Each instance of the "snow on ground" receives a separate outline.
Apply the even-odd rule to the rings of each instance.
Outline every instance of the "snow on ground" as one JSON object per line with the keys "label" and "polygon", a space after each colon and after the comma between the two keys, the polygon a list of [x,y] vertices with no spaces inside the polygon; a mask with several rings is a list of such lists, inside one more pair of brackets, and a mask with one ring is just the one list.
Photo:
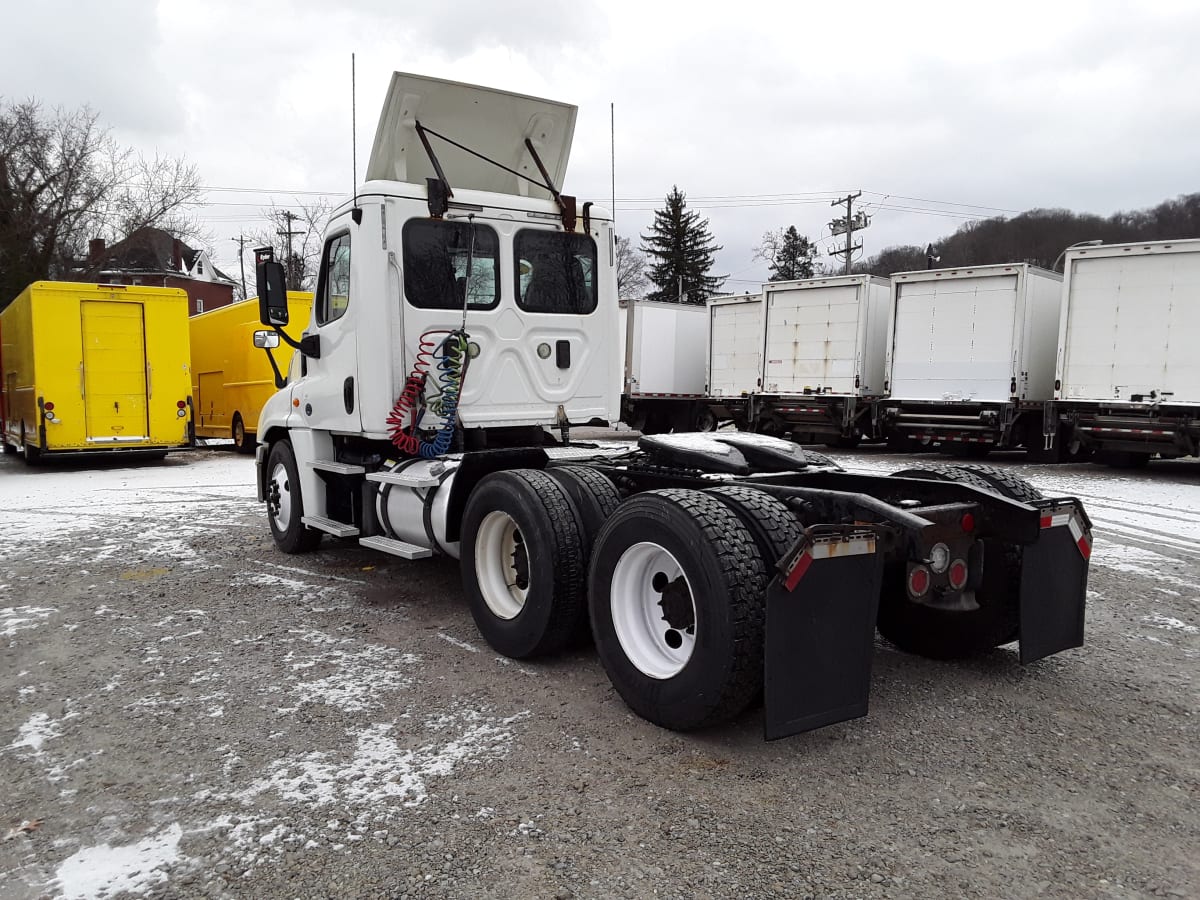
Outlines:
{"label": "snow on ground", "polygon": [[179,824],[174,824],[134,844],[114,847],[107,844],[81,849],[58,866],[54,877],[62,900],[103,900],[124,892],[143,894],[155,886],[167,882],[169,869],[180,860],[179,844],[183,833]]}

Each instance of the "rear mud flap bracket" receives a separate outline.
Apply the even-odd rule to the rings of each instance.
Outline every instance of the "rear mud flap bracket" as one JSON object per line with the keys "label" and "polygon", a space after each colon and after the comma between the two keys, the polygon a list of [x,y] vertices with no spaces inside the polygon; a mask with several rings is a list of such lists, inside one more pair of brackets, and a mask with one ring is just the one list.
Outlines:
{"label": "rear mud flap bracket", "polygon": [[873,528],[858,526],[812,526],[779,564],[779,571],[768,587],[766,602],[764,721],[765,738],[773,740],[867,714],[876,621],[884,558],[878,550],[880,538]]}
{"label": "rear mud flap bracket", "polygon": [[1092,543],[1090,525],[1080,505],[1070,503],[1042,509],[1040,539],[1023,549],[1020,591],[1020,660],[1023,665],[1062,651],[1083,646],[1087,575]]}

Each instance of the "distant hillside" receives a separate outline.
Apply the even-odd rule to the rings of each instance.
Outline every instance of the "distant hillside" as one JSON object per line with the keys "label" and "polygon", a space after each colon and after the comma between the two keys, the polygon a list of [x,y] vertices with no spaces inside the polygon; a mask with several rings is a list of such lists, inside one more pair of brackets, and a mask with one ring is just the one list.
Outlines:
{"label": "distant hillside", "polygon": [[[1143,210],[1116,213],[1108,217],[1076,213],[1062,209],[1033,209],[1011,218],[999,217],[968,222],[952,234],[934,242],[934,251],[941,259],[933,265],[940,268],[1026,261],[1049,269],[1065,248],[1073,243],[1098,239],[1106,243],[1120,243],[1147,240],[1169,240],[1200,237],[1200,193],[1191,193]],[[926,269],[926,247],[907,245],[886,248],[878,254],[855,266],[855,271],[886,276],[899,271]]]}

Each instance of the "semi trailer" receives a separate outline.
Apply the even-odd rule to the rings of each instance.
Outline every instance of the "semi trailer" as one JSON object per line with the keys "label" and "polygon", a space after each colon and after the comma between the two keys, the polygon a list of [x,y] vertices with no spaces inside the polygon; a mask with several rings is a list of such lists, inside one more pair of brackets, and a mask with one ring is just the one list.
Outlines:
{"label": "semi trailer", "polygon": [[1094,453],[1096,459],[1120,467],[1144,466],[1155,454],[1164,458],[1200,455],[1200,359],[1193,348],[1200,333],[1200,239],[1081,247],[1065,252],[1063,297],[1054,388],[1054,411],[1045,434],[1047,448],[1067,454],[1080,449]]}
{"label": "semi trailer", "polygon": [[718,424],[705,392],[706,353],[709,337],[708,311],[701,304],[631,300],[621,302],[618,331],[621,341],[621,354],[624,361],[624,384],[621,401],[621,420],[645,435],[673,431],[712,431]]}
{"label": "semi trailer", "polygon": [[577,110],[568,104],[396,72],[391,82],[363,185],[328,221],[311,320],[300,339],[290,338],[283,267],[264,252],[256,265],[262,325],[255,344],[295,343],[299,359],[287,384],[265,404],[258,425],[258,491],[276,547],[287,553],[313,551],[328,534],[411,561],[437,555],[458,559],[466,599],[481,635],[498,652],[517,659],[552,654],[590,634],[607,675],[628,707],[663,728],[687,730],[727,721],[763,697],[766,736],[775,738],[866,714],[875,629],[904,650],[941,658],[970,656],[1016,640],[1023,663],[1082,644],[1091,529],[1083,506],[1073,498],[1046,498],[1020,479],[986,467],[908,468],[889,477],[852,474],[784,439],[734,432],[645,435],[633,444],[574,444],[571,428],[617,420],[622,396],[612,212],[561,193]]}
{"label": "semi trailer", "polygon": [[761,391],[752,398],[750,418],[758,432],[787,436],[803,443],[823,443],[837,447],[852,447],[876,436],[875,402],[884,395],[885,345],[889,322],[890,288],[888,280],[868,275],[849,275],[764,284],[763,345]]}
{"label": "semi trailer", "polygon": [[1062,289],[1061,276],[1025,263],[899,273],[892,276],[891,323],[887,346],[887,400],[879,402],[880,427],[890,446],[901,451],[936,445],[956,455],[981,456],[996,448],[1041,450],[1048,404],[1053,399],[1055,357]]}
{"label": "semi trailer", "polygon": [[28,287],[0,313],[0,440],[6,453],[21,453],[30,464],[47,455],[87,452],[136,451],[155,456],[194,445],[186,292],[172,288],[38,281]]}

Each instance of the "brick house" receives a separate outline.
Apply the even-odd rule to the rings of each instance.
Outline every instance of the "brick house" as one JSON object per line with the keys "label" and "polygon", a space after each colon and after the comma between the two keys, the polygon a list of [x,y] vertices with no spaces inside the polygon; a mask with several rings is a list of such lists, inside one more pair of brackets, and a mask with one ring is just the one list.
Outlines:
{"label": "brick house", "polygon": [[234,299],[235,281],[215,266],[206,250],[195,250],[165,231],[152,227],[142,227],[111,246],[106,246],[104,239],[94,239],[89,242],[88,260],[76,277],[80,280],[101,283],[183,288],[189,297],[189,316],[231,304]]}

